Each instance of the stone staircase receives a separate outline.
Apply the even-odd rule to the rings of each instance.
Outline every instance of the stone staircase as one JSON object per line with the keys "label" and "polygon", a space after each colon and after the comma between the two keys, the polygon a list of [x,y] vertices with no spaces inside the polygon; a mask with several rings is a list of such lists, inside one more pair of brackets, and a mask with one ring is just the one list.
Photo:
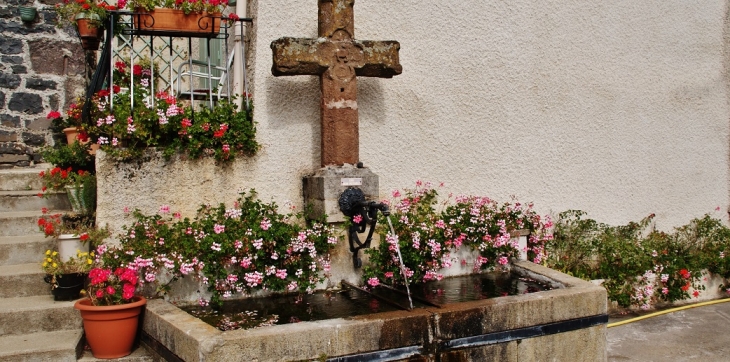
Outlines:
{"label": "stone staircase", "polygon": [[[84,351],[82,319],[73,307],[74,301],[54,301],[48,285],[43,280],[44,274],[40,266],[43,253],[54,246],[53,240],[45,237],[37,228],[37,220],[41,214],[41,208],[45,207],[53,212],[71,210],[66,195],[60,194],[47,198],[38,197],[41,187],[38,174],[43,167],[0,170],[0,361],[96,361],[89,351]],[[145,348],[139,348],[132,355],[118,360],[133,362],[154,361]]]}

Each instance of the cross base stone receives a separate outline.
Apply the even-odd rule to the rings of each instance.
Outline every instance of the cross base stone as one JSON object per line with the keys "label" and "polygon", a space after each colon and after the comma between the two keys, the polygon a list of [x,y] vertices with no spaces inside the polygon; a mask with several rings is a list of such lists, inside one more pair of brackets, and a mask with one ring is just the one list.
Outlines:
{"label": "cross base stone", "polygon": [[326,221],[330,223],[345,222],[345,217],[339,210],[339,196],[349,187],[359,188],[365,195],[367,201],[379,201],[379,177],[367,168],[358,168],[352,165],[346,164],[342,166],[328,166],[318,170],[315,174],[303,178],[303,189],[305,205],[311,206],[309,214],[310,217],[317,217],[323,214],[327,215]]}

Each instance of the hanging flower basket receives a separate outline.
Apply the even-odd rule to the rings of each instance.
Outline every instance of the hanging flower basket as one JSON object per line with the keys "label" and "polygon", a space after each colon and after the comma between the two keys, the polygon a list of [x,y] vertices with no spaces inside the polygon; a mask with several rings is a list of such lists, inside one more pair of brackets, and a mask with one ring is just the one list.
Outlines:
{"label": "hanging flower basket", "polygon": [[185,14],[183,10],[163,8],[157,8],[149,12],[142,8],[136,8],[133,17],[133,24],[135,29],[142,31],[155,31],[189,33],[197,33],[202,34],[207,33],[214,34],[218,34],[220,30],[221,13],[210,13],[206,12]]}
{"label": "hanging flower basket", "polygon": [[99,17],[94,14],[78,13],[75,18],[83,50],[98,50],[100,42],[104,33],[104,29],[102,27],[96,26],[94,20],[99,21]]}

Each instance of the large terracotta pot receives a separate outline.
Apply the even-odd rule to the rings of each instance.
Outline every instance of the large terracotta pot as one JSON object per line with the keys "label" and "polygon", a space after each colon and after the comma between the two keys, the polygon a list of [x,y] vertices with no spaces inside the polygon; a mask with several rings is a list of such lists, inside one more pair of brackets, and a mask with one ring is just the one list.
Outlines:
{"label": "large terracotta pot", "polygon": [[69,127],[63,129],[64,134],[65,134],[67,139],[67,143],[70,145],[77,141],[78,129],[77,127]]}
{"label": "large terracotta pot", "polygon": [[135,29],[143,31],[194,33],[203,33],[218,34],[220,30],[221,14],[204,12],[200,14],[196,13],[192,13],[185,15],[182,10],[163,8],[157,8],[153,11],[149,12],[143,9],[137,8],[133,17],[133,24]]}
{"label": "large terracotta pot", "polygon": [[80,312],[83,322],[86,339],[92,351],[93,357],[106,359],[119,358],[131,354],[139,323],[139,316],[146,302],[145,297],[137,296],[132,303],[109,306],[93,306],[88,298],[77,301],[74,306]]}

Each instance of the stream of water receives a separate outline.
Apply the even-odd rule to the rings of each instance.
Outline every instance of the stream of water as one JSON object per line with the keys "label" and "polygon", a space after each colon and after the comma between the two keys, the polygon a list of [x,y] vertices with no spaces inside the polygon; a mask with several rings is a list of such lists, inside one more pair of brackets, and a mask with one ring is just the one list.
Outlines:
{"label": "stream of water", "polygon": [[[413,304],[407,275],[400,250],[397,239],[395,245],[400,264],[401,273],[404,279],[406,290],[408,297],[409,304],[411,311],[414,307]],[[396,238],[396,234],[389,215],[386,218],[388,222],[391,231],[391,235]]]}

